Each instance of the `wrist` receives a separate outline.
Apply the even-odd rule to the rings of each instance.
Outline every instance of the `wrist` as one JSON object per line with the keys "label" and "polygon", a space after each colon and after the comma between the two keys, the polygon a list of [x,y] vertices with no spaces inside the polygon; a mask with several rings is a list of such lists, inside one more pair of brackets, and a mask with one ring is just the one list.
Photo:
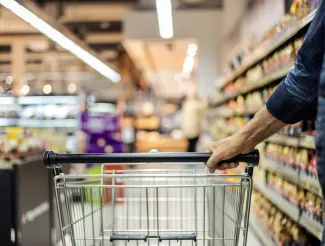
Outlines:
{"label": "wrist", "polygon": [[239,154],[246,154],[252,151],[256,145],[256,144],[253,138],[252,139],[252,135],[245,131],[241,131],[237,133],[235,137],[235,141],[237,142],[239,150]]}
{"label": "wrist", "polygon": [[249,152],[253,150],[255,146],[269,137],[275,133],[286,124],[282,122],[273,117],[267,110],[265,107],[263,109],[256,113],[253,119],[244,127],[237,133],[238,142],[240,142],[242,146],[241,147],[240,153],[244,154]]}

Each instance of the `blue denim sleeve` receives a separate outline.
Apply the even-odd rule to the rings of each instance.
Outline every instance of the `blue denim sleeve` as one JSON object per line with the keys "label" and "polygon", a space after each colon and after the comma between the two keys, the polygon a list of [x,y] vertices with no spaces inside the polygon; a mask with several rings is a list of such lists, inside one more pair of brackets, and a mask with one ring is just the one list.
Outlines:
{"label": "blue denim sleeve", "polygon": [[276,118],[286,123],[291,124],[306,119],[306,120],[315,119],[317,108],[318,87],[322,65],[324,53],[325,39],[325,35],[324,31],[325,27],[325,0],[323,0],[311,24],[307,33],[303,44],[297,55],[297,58],[294,67],[280,84],[267,102],[266,106],[269,112]]}

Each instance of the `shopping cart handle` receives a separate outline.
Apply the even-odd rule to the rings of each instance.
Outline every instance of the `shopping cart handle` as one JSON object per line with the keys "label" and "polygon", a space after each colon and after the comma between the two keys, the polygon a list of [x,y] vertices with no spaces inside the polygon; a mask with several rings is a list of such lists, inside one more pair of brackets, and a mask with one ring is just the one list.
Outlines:
{"label": "shopping cart handle", "polygon": [[[140,163],[161,162],[184,163],[207,162],[211,155],[211,153],[198,153],[194,152],[190,153],[135,153],[123,153],[101,154],[59,154],[52,151],[45,151],[43,158],[44,165],[49,168],[57,166],[58,164],[62,164],[95,163],[110,163],[114,164],[125,163]],[[259,162],[259,152],[256,148],[253,151],[247,154],[241,154],[233,158],[225,161],[234,162],[244,162],[251,166],[257,166]]]}

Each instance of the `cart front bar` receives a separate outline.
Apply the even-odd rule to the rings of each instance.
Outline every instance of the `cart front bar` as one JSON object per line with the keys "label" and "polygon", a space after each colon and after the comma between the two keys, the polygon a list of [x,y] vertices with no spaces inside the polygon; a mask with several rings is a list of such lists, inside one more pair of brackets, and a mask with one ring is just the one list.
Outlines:
{"label": "cart front bar", "polygon": [[[114,164],[123,163],[142,163],[159,162],[172,163],[176,162],[183,163],[207,162],[211,155],[211,153],[135,153],[101,154],[59,154],[52,151],[46,151],[43,156],[43,162],[46,167],[51,168],[61,164],[74,163],[72,164],[81,163],[110,163]],[[256,148],[253,151],[247,154],[241,154],[231,159],[224,161],[231,162],[244,162],[248,164],[248,166],[257,166],[259,162],[259,152]]]}
{"label": "cart front bar", "polygon": [[110,237],[110,242],[117,241],[142,241],[147,242],[148,239],[158,239],[160,242],[165,241],[188,241],[192,241],[196,242],[197,240],[196,236],[197,237],[195,233],[191,233],[193,234],[183,235],[185,234],[175,235],[167,235],[153,236],[139,235],[135,235],[129,234],[131,235],[119,234],[115,234]]}

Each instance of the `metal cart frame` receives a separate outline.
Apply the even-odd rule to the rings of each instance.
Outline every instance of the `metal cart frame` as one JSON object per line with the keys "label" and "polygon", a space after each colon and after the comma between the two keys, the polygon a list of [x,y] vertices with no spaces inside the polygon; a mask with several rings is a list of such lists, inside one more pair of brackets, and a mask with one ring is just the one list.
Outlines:
{"label": "metal cart frame", "polygon": [[[173,169],[171,164],[206,162],[211,154],[207,153],[150,153],[128,154],[58,154],[48,151],[44,153],[44,164],[53,170],[55,192],[63,246],[112,245],[204,245],[215,246],[246,245],[252,187],[252,180],[253,168],[259,164],[259,151],[255,150],[247,155],[240,155],[228,161],[248,162],[243,175],[226,175],[210,174],[205,171],[187,168]],[[66,175],[61,173],[60,165],[67,163],[102,163],[102,173],[91,175]],[[110,164],[123,163],[153,163],[162,163],[159,169],[139,169],[139,164],[137,169],[125,170],[107,170]]]}

